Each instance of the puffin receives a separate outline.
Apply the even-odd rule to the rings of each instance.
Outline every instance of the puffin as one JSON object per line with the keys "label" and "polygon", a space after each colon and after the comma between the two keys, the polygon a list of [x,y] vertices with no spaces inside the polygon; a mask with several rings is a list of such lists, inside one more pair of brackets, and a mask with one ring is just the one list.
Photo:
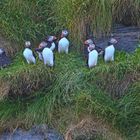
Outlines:
{"label": "puffin", "polygon": [[31,49],[31,42],[30,41],[26,41],[25,44],[25,48],[23,52],[23,55],[26,60],[28,64],[33,63],[35,64],[36,62],[35,56],[32,50]]}
{"label": "puffin", "polygon": [[39,55],[39,59],[43,61],[44,63],[44,65],[49,65],[47,66],[53,67],[54,65],[54,57],[53,50],[55,49],[53,45],[52,44],[53,39],[56,39],[53,37],[52,39],[52,36],[48,36],[44,41],[40,43],[39,47],[35,49],[37,50],[35,50]]}
{"label": "puffin", "polygon": [[43,61],[43,58],[42,53],[43,49],[47,46],[47,43],[44,41],[43,41],[39,44],[38,48],[35,49],[36,53],[37,52],[39,59],[39,60]]}
{"label": "puffin", "polygon": [[54,42],[57,38],[54,36],[48,36],[39,44],[38,48],[35,49],[35,50],[38,54],[40,60],[42,61],[43,59],[42,52],[45,47],[47,47],[51,49],[53,51],[54,51],[56,46]]}
{"label": "puffin", "polygon": [[94,48],[98,53],[99,56],[103,54],[104,51],[101,47],[97,46],[93,38],[94,37],[89,37],[86,41],[86,45],[84,42],[85,47],[84,48],[84,55],[86,59],[88,57],[88,53],[89,53],[87,49],[89,45],[90,44],[94,44],[95,46],[95,48]]}
{"label": "puffin", "polygon": [[43,62],[44,60],[44,65],[49,65],[47,66],[53,67],[54,65],[54,56],[53,52],[50,48],[46,47],[45,47],[42,52]]}
{"label": "puffin", "polygon": [[58,52],[60,53],[64,52],[64,53],[68,54],[69,50],[69,44],[70,44],[68,39],[67,39],[69,32],[67,30],[63,30],[62,29],[61,38],[58,43]]}
{"label": "puffin", "polygon": [[108,43],[108,46],[105,48],[104,53],[104,61],[106,62],[110,61],[114,61],[115,48],[114,45],[117,44],[117,40],[115,38],[111,38]]}
{"label": "puffin", "polygon": [[98,59],[98,55],[99,55],[96,49],[95,50],[95,45],[91,39],[86,40],[84,43],[87,47],[88,55],[87,61],[87,65],[90,69],[91,68],[97,65]]}
{"label": "puffin", "polygon": [[47,36],[45,40],[47,44],[47,47],[51,49],[53,52],[55,50],[56,46],[54,42],[57,38],[54,36]]}

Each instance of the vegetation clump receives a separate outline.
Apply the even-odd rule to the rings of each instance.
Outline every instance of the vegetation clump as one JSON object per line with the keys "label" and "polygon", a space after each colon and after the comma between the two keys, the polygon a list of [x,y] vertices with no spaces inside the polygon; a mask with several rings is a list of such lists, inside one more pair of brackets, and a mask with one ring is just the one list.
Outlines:
{"label": "vegetation clump", "polygon": [[11,96],[15,98],[16,98],[19,96],[25,96],[30,95],[30,93],[39,89],[43,87],[48,87],[51,83],[53,80],[52,74],[53,76],[53,71],[50,69],[45,67],[45,66],[38,62],[36,65],[27,65],[23,58],[22,58],[20,54],[15,57],[12,63],[9,67],[0,70],[0,82],[2,86],[1,87],[0,94],[1,92],[1,98],[5,96]]}

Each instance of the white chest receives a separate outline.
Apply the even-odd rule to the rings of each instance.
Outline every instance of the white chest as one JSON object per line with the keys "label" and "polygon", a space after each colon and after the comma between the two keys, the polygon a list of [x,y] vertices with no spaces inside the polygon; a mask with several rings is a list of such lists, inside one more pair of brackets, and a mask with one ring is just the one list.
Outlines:
{"label": "white chest", "polygon": [[32,50],[28,48],[27,48],[23,51],[23,55],[26,56],[32,56],[33,54]]}
{"label": "white chest", "polygon": [[88,62],[88,66],[91,67],[96,66],[97,65],[98,57],[98,52],[95,50],[94,50],[89,53]]}
{"label": "white chest", "polygon": [[105,47],[105,51],[104,60],[107,61],[114,61],[114,57],[115,49],[113,45],[108,46],[106,49]]}
{"label": "white chest", "polygon": [[62,46],[69,46],[69,42],[67,38],[63,37],[65,38],[60,39],[59,44]]}

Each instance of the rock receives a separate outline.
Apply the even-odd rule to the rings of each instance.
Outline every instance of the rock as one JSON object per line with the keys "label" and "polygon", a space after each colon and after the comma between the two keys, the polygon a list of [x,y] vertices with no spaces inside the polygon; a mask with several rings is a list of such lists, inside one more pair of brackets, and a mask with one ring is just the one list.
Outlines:
{"label": "rock", "polygon": [[[114,37],[116,38],[118,42],[116,46],[116,49],[120,51],[130,52],[134,52],[135,50],[138,46],[138,44],[140,40],[140,27],[131,26],[127,27],[129,26],[125,26],[118,24],[119,25],[115,25],[113,28],[113,32],[112,32]],[[108,42],[108,41],[110,37],[107,37],[103,38],[95,39],[96,45],[102,48],[105,48],[107,46]]]}
{"label": "rock", "polygon": [[[119,24],[115,24],[113,28],[112,29],[112,33],[114,37],[118,42],[115,46],[116,50],[121,51],[127,52],[130,53],[134,52],[137,47],[139,47],[138,45],[140,41],[140,27],[130,26],[126,26]],[[100,49],[103,49],[103,51],[106,46],[107,48],[108,42],[111,36],[103,37],[98,37],[100,38],[92,37],[94,36],[90,34],[87,38],[91,38],[95,42],[96,46],[96,49],[97,51],[99,47],[99,51],[98,51],[99,53]],[[88,52],[86,47],[84,46],[83,54],[85,58],[86,60],[88,56]]]}
{"label": "rock", "polygon": [[7,131],[8,132],[4,132],[0,137],[0,140],[64,140],[63,136],[60,134],[55,130],[51,128],[50,128],[46,125],[37,125],[39,126],[35,126],[28,131],[24,131],[21,129],[17,129],[13,132],[12,133]]}
{"label": "rock", "polygon": [[43,139],[52,140],[64,140],[62,136],[63,135],[61,135],[55,130],[51,128],[50,128],[46,125],[40,125],[38,126],[34,126],[30,131],[31,134],[36,134],[41,135],[45,138]]}
{"label": "rock", "polygon": [[8,57],[7,56],[4,49],[2,48],[0,48],[0,68],[6,67],[7,66],[11,63],[11,59]]}

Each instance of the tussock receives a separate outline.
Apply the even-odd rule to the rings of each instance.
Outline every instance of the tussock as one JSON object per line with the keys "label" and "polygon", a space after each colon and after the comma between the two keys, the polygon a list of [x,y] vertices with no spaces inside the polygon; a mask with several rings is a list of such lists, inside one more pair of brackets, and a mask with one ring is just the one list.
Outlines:
{"label": "tussock", "polygon": [[7,96],[10,90],[10,86],[8,82],[2,81],[0,81],[0,100],[1,100],[5,99],[3,98]]}
{"label": "tussock", "polygon": [[6,55],[11,57],[15,55],[15,54],[19,49],[19,48],[16,43],[5,39],[5,38],[1,36],[1,33],[0,36],[0,48],[4,48],[6,52]]}
{"label": "tussock", "polygon": [[140,1],[138,0],[126,0],[128,1],[124,0],[114,0],[113,6],[112,10],[113,8],[113,17],[115,21],[119,23],[123,23],[123,24],[128,26],[131,25],[136,25],[140,26]]}
{"label": "tussock", "polygon": [[84,119],[76,125],[70,127],[67,131],[65,135],[65,140],[72,140],[81,139],[79,138],[87,140],[90,139],[98,139],[100,138],[108,140],[110,139],[117,140],[122,140],[125,138],[122,138],[118,132],[112,132],[115,130],[108,125],[104,123],[106,122],[101,121],[98,119],[96,119],[92,117],[93,118],[86,118]]}
{"label": "tussock", "polygon": [[[0,75],[0,82],[1,82],[3,86],[1,92],[3,92],[3,90],[7,89],[8,86],[8,90],[6,90],[5,95],[15,97],[21,96],[30,95],[30,93],[38,89],[42,88],[49,87],[49,86],[53,80],[53,76],[51,69],[48,68],[43,65],[43,63],[36,65],[29,65],[25,63],[23,59],[19,57],[20,58],[15,59],[15,60],[11,66],[5,69],[1,70]],[[4,82],[5,81],[7,82]]]}

